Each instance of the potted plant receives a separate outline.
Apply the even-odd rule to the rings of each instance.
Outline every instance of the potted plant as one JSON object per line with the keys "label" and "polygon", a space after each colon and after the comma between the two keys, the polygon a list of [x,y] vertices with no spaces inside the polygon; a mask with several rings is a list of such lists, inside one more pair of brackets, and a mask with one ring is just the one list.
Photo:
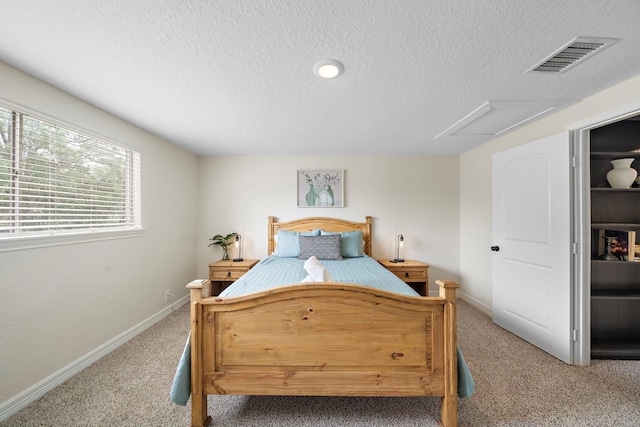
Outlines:
{"label": "potted plant", "polygon": [[222,247],[223,251],[223,255],[222,260],[229,260],[228,250],[228,246],[232,244],[233,240],[238,233],[233,232],[225,236],[218,234],[209,239],[213,242],[208,246],[218,245]]}

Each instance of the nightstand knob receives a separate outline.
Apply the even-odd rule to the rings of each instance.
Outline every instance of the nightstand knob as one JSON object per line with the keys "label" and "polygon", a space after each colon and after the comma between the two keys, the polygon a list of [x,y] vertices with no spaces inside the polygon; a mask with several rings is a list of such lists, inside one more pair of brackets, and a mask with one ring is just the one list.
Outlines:
{"label": "nightstand knob", "polygon": [[407,272],[405,272],[405,277],[408,278],[409,277],[409,273]]}
{"label": "nightstand knob", "polygon": [[230,278],[231,277],[231,273],[229,270],[227,273],[227,278]]}

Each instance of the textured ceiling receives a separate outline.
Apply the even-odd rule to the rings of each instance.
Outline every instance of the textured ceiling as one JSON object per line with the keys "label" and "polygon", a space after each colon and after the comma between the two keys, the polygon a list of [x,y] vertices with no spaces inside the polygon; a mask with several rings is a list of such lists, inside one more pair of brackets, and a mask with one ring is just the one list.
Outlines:
{"label": "textured ceiling", "polygon": [[[0,34],[0,60],[22,70],[191,151],[203,155],[379,155],[460,154],[487,140],[485,135],[437,136],[486,102],[570,100],[577,101],[640,73],[640,2],[636,0],[473,0],[313,0],[227,0],[27,0],[2,3]],[[577,36],[614,37],[622,40],[559,76],[524,72]],[[314,63],[323,58],[335,58],[345,64],[344,74],[335,80],[323,80],[312,73]]]}

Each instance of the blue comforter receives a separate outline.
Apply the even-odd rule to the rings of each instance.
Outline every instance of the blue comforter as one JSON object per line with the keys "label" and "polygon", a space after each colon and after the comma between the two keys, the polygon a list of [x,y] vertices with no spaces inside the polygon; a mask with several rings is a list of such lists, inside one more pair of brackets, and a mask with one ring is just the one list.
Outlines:
{"label": "blue comforter", "polygon": [[[272,255],[262,260],[253,268],[221,293],[220,296],[236,296],[260,291],[274,286],[300,283],[307,275],[303,267],[305,260],[300,260],[296,258],[283,258]],[[321,262],[330,273],[333,280],[337,282],[359,284],[407,295],[418,296],[418,293],[370,257],[351,258],[339,261],[322,260]],[[189,399],[191,387],[190,356],[190,340],[188,338],[175,375],[170,394],[171,399],[175,404],[186,405]],[[474,380],[458,347],[458,396],[462,398],[471,396],[475,387]]]}
{"label": "blue comforter", "polygon": [[[295,284],[299,283],[308,275],[303,266],[306,261],[296,258],[286,258],[273,255],[262,260],[255,266],[220,294],[220,296],[237,296],[257,292],[277,286]],[[412,296],[420,295],[388,270],[383,267],[375,260],[367,256],[355,258],[346,258],[342,260],[320,260],[321,264],[328,270],[333,281],[337,282],[366,285],[375,288]]]}

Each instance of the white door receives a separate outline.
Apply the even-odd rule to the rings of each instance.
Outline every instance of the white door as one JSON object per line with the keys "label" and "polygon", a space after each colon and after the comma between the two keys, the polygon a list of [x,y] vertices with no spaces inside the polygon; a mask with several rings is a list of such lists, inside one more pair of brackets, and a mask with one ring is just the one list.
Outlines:
{"label": "white door", "polygon": [[493,319],[495,323],[567,363],[572,363],[571,318],[571,264],[570,155],[569,132],[564,132],[498,153],[493,156],[493,280]]}

